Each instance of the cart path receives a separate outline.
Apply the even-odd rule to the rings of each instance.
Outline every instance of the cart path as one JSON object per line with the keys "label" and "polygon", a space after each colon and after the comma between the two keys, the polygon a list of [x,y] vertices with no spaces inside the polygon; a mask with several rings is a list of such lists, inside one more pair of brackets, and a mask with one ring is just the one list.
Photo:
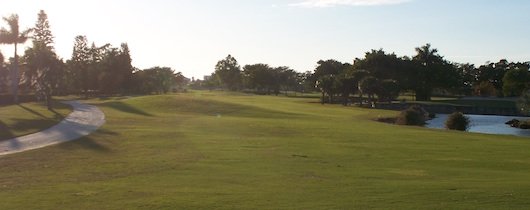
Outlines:
{"label": "cart path", "polygon": [[100,109],[95,106],[84,104],[77,101],[68,101],[63,103],[71,105],[73,110],[69,115],[58,124],[45,130],[24,136],[6,140],[0,140],[0,156],[15,153],[36,149],[69,141],[77,139],[90,134],[95,131],[105,123],[105,114]]}

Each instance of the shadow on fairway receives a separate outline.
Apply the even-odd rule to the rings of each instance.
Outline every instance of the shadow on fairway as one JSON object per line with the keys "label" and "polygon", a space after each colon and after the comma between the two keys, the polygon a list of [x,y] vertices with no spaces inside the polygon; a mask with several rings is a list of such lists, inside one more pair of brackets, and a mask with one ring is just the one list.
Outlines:
{"label": "shadow on fairway", "polygon": [[13,119],[14,123],[12,123],[10,127],[9,127],[0,121],[0,141],[17,137],[19,137],[12,132],[10,131],[24,132],[28,131],[33,130],[37,131],[46,129],[55,125],[60,121],[48,118],[43,118],[45,119]]}
{"label": "shadow on fairway", "polygon": [[18,106],[23,109],[31,113],[44,119],[47,119],[47,117],[43,115],[42,114],[35,111],[31,109],[26,107],[23,105],[19,104]]}
{"label": "shadow on fairway", "polygon": [[289,118],[294,117],[302,115],[301,114],[270,109],[258,107],[258,106],[236,104],[236,103],[225,102],[213,100],[195,99],[189,99],[187,100],[179,100],[175,101],[175,104],[172,104],[173,107],[166,107],[169,109],[179,112],[191,113],[198,114],[214,116],[227,116],[240,117],[263,118]]}
{"label": "shadow on fairway", "polygon": [[58,123],[58,120],[48,119],[13,119],[14,123],[12,124],[11,129],[15,130],[20,131],[35,129],[44,129],[52,126]]}
{"label": "shadow on fairway", "polygon": [[71,150],[85,149],[92,150],[98,152],[111,152],[111,149],[107,146],[101,143],[99,143],[103,140],[95,140],[92,135],[96,135],[103,136],[103,138],[99,138],[99,137],[96,139],[105,139],[104,135],[105,136],[116,136],[119,134],[118,133],[104,129],[100,129],[88,136],[82,137],[82,138],[67,142],[60,144],[60,148],[67,150]]}
{"label": "shadow on fairway", "polygon": [[98,152],[109,152],[111,151],[108,147],[104,145],[99,143],[93,139],[89,137],[84,137],[80,139],[79,139],[69,142],[61,144],[60,145],[61,148],[66,150],[70,150],[70,151],[78,149],[86,149]]}
{"label": "shadow on fairway", "polygon": [[15,134],[11,132],[11,130],[4,122],[0,120],[0,141],[6,140],[11,138],[15,137]]}
{"label": "shadow on fairway", "polygon": [[133,114],[145,116],[152,117],[153,115],[137,108],[129,105],[125,103],[117,101],[112,101],[114,102],[108,102],[100,104],[98,106],[111,108],[122,112]]}

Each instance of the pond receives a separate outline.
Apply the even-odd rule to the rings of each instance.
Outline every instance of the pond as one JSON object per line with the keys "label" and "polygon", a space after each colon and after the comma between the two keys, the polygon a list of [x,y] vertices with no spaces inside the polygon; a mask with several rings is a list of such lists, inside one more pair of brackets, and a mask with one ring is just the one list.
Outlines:
{"label": "pond", "polygon": [[[469,117],[471,125],[468,131],[471,132],[491,134],[496,134],[513,135],[526,137],[530,137],[530,129],[525,130],[511,127],[505,124],[508,121],[513,119],[526,120],[530,119],[529,117],[500,116],[496,115],[465,115]],[[444,125],[449,115],[445,114],[437,114],[435,118],[431,120],[427,121],[426,127],[431,128],[441,129],[445,129]]]}

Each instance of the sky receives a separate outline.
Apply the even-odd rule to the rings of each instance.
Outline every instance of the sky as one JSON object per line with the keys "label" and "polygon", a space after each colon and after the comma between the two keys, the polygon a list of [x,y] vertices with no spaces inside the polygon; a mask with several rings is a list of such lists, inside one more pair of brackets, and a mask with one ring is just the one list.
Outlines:
{"label": "sky", "polygon": [[[70,58],[75,36],[84,35],[97,45],[111,44],[117,47],[124,42],[128,43],[134,66],[143,69],[155,66],[168,66],[190,78],[201,78],[212,73],[217,62],[230,54],[236,58],[241,66],[248,64],[265,63],[274,66],[288,66],[299,72],[313,71],[318,60],[334,59],[350,63],[356,58],[364,57],[365,52],[381,48],[389,53],[393,52],[399,56],[414,56],[416,47],[429,43],[449,61],[479,65],[489,61],[494,62],[504,58],[516,62],[530,61],[530,1],[525,0],[301,0],[89,0],[80,1],[76,0],[20,0],[14,1],[0,0],[0,16],[6,17],[14,13],[20,15],[20,29],[34,27],[38,13],[42,8],[48,15],[52,32],[55,37],[55,48],[58,55],[66,60]],[[1,46],[0,51],[6,56],[12,56],[13,46]],[[0,22],[0,26],[7,27],[6,22]]]}

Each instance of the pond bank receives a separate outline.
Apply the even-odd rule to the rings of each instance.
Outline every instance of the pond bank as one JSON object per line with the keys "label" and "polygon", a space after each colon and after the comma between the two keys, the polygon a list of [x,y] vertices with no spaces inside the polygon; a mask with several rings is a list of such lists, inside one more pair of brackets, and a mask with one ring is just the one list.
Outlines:
{"label": "pond bank", "polygon": [[452,105],[430,104],[419,104],[397,103],[386,104],[384,103],[378,103],[375,108],[379,109],[394,110],[400,111],[405,109],[413,105],[418,105],[424,108],[427,112],[431,113],[442,114],[450,114],[454,112],[461,112],[465,114],[474,115],[489,115],[512,116],[526,116],[519,112],[516,108],[489,107],[466,106],[464,105]]}
{"label": "pond bank", "polygon": [[[525,137],[530,137],[530,130],[526,129],[513,128],[510,125],[504,124],[508,121],[514,119],[514,116],[507,116],[485,115],[467,115],[470,120],[470,126],[468,130],[470,132],[492,134],[514,135]],[[448,114],[438,114],[434,119],[427,121],[425,127],[439,129],[445,129],[445,122],[448,118]],[[516,119],[523,120],[529,120],[529,117],[515,117]]]}

